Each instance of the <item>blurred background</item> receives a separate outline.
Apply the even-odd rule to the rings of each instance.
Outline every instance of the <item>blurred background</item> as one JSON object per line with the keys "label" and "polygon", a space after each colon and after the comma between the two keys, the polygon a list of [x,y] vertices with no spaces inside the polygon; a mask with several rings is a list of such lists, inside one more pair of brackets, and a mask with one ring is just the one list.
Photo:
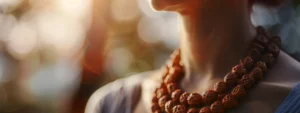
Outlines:
{"label": "blurred background", "polygon": [[[105,84],[114,80],[132,75],[136,73],[157,69],[163,64],[173,50],[178,48],[180,35],[181,22],[177,14],[168,12],[154,12],[149,5],[148,0],[0,0],[0,113],[83,113],[87,100],[93,92]],[[263,25],[264,27],[282,37],[284,50],[297,59],[300,59],[300,9],[299,0],[295,0],[286,4],[279,8],[269,8],[258,4],[253,7],[252,21],[254,25]]]}

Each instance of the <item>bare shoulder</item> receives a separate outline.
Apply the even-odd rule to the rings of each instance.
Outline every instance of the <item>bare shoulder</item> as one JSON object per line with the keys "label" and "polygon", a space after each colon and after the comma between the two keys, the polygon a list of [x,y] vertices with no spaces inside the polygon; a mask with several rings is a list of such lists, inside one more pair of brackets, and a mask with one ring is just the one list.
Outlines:
{"label": "bare shoulder", "polygon": [[141,85],[142,89],[141,98],[137,104],[135,108],[133,113],[151,113],[151,109],[147,106],[151,106],[151,100],[154,95],[153,96],[155,89],[155,88],[159,87],[159,86],[161,82],[161,71],[163,70],[156,70],[152,75],[144,79]]}
{"label": "bare shoulder", "polygon": [[281,51],[281,52],[278,58],[276,63],[269,71],[266,78],[265,82],[269,82],[271,83],[285,85],[285,87],[291,87],[295,86],[299,81],[300,83],[300,63],[296,60],[284,52]]}
{"label": "bare shoulder", "polygon": [[[125,78],[119,79],[104,86],[100,88],[92,94],[92,95],[88,101],[86,108],[85,113],[131,113],[131,108],[135,107],[133,106],[135,102],[138,102],[141,91],[141,85],[144,80],[152,75],[153,71],[148,71],[150,72],[145,72],[130,76]],[[128,103],[129,104],[124,104],[124,103]]]}
{"label": "bare shoulder", "polygon": [[247,97],[244,101],[239,108],[232,111],[229,113],[272,113],[276,112],[278,108],[289,94],[290,92],[293,88],[295,86],[299,83],[300,79],[300,63],[285,53],[281,52],[277,59],[276,63],[267,73],[267,74],[263,80],[248,92]]}

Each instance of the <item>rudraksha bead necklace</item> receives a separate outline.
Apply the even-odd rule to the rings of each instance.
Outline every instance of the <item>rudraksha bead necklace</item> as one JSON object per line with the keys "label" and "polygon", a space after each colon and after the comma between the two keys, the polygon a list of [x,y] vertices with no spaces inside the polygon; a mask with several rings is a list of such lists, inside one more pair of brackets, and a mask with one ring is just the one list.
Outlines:
{"label": "rudraksha bead necklace", "polygon": [[181,62],[180,50],[176,50],[171,56],[171,58],[164,68],[164,72],[162,78],[162,82],[159,88],[156,89],[154,97],[152,99],[152,104],[151,109],[153,113],[222,113],[236,107],[240,99],[246,96],[248,90],[254,86],[257,83],[264,78],[268,69],[273,65],[280,52],[281,41],[280,37],[276,36],[270,37],[266,34],[264,29],[261,27],[257,27],[257,35],[250,45],[247,55],[240,62],[240,63],[233,67],[231,71],[225,76],[223,81],[220,81],[215,84],[213,89],[205,91],[202,95],[195,93],[189,93],[182,90],[179,85],[180,80],[184,77],[184,70],[183,66]]}

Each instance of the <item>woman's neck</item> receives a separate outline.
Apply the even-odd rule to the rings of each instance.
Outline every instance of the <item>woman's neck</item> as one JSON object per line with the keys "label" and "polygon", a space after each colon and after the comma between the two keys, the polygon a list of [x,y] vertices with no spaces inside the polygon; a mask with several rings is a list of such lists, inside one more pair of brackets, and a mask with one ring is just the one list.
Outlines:
{"label": "woman's neck", "polygon": [[236,5],[227,1],[228,2],[221,3],[220,0],[212,0],[205,3],[198,4],[197,9],[193,8],[189,11],[185,11],[182,15],[182,19],[184,24],[183,30],[184,32],[183,37],[181,40],[181,50],[182,60],[185,66],[187,75],[186,76],[185,81],[190,82],[200,77],[203,78],[203,77],[213,79],[223,78],[226,73],[236,64],[237,64],[244,54],[250,42],[254,37],[256,33],[255,28],[251,23],[248,5],[246,0],[235,0],[235,2],[241,2]]}

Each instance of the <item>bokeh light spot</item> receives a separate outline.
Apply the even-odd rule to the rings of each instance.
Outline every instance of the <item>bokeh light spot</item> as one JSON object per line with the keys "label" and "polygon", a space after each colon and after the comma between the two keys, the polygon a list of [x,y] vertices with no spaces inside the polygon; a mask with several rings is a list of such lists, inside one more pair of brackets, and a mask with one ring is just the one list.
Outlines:
{"label": "bokeh light spot", "polygon": [[130,21],[136,18],[139,14],[138,6],[136,1],[134,0],[113,0],[111,5],[112,5],[111,9],[112,11],[112,15],[115,20],[120,21]]}
{"label": "bokeh light spot", "polygon": [[107,59],[105,63],[105,66],[109,72],[117,75],[121,77],[126,75],[128,72],[133,61],[133,57],[134,58],[131,52],[124,48],[118,48],[111,50],[107,55]]}
{"label": "bokeh light spot", "polygon": [[37,40],[37,36],[36,29],[30,26],[31,25],[25,22],[22,22],[20,23],[14,27],[10,33],[8,41],[8,48],[9,52],[11,52],[15,57],[19,58],[24,56],[25,55],[29,54],[36,46]]}
{"label": "bokeh light spot", "polygon": [[161,38],[163,34],[163,29],[161,25],[165,24],[164,23],[163,20],[159,19],[156,19],[154,20],[150,18],[145,17],[143,18],[139,21],[138,28],[137,30],[139,35],[142,40],[148,43],[156,43],[162,40],[161,39]]}

